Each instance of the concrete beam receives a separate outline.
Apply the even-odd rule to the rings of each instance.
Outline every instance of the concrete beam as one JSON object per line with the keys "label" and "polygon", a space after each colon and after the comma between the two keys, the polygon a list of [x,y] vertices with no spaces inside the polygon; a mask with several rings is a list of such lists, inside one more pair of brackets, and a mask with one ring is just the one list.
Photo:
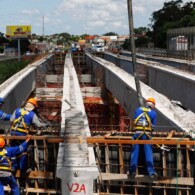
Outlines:
{"label": "concrete beam", "polygon": [[[141,59],[139,54],[137,57],[138,71],[139,76],[142,81],[149,86],[158,92],[163,94],[172,100],[181,102],[182,106],[191,111],[195,113],[195,105],[193,101],[195,96],[195,77],[193,73],[188,71],[183,71],[175,67],[179,66],[179,62],[183,65],[189,66],[189,62],[182,60],[176,61],[165,59],[163,63],[163,59],[160,60],[161,64],[152,60],[152,56],[149,61],[142,58]],[[132,61],[131,57],[119,56],[106,52],[104,55],[105,60],[109,61],[113,63],[117,66],[121,68],[132,75],[133,75],[133,68]],[[195,64],[191,63],[191,67],[195,68]]]}
{"label": "concrete beam", "polygon": [[[106,84],[106,88],[111,91],[113,95],[114,95],[121,105],[132,118],[134,113],[134,112],[138,104],[138,100],[136,92],[135,82],[134,77],[122,69],[107,61],[87,54],[86,57],[86,63],[93,65],[93,71],[96,72],[100,67],[104,69],[105,80]],[[184,131],[189,132],[193,130],[194,132],[195,122],[195,115],[192,111],[187,111],[176,105],[171,103],[169,99],[165,96],[159,93],[150,87],[141,82],[140,84],[143,97],[145,100],[149,97],[153,97],[157,100],[156,110],[158,114],[158,118],[157,123],[156,130],[164,130],[168,131],[174,129],[180,131]]]}
{"label": "concrete beam", "polygon": [[[0,97],[4,98],[6,103],[3,105],[2,110],[7,113],[12,114],[14,110],[18,107],[20,107],[30,94],[35,88],[35,72],[40,70],[42,69],[46,69],[47,60],[51,58],[51,56],[46,57],[48,58],[44,58],[34,63],[30,64],[19,72],[17,73],[0,85]],[[10,126],[9,121],[1,121],[0,119],[0,124],[3,129]]]}
{"label": "concrete beam", "polygon": [[80,143],[60,143],[59,147],[58,156],[56,176],[61,179],[62,191],[62,195],[69,195],[77,193],[78,194],[84,194],[89,195],[93,194],[93,180],[98,177],[98,171],[96,163],[94,154],[93,147],[87,147],[86,136],[90,136],[90,131],[87,118],[84,107],[82,95],[79,84],[77,75],[73,65],[72,59],[70,53],[66,58],[65,62],[64,73],[64,80],[63,95],[61,113],[62,122],[61,123],[61,136],[71,135],[76,136],[81,140]]}

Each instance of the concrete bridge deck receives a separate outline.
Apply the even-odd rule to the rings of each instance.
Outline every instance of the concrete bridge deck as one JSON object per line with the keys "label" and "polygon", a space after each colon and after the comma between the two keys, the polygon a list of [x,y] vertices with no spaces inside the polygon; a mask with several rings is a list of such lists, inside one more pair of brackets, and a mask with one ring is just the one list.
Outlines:
{"label": "concrete bridge deck", "polygon": [[[61,93],[55,89],[51,90],[45,89],[38,93],[34,92],[42,85],[40,83],[49,81],[51,86],[52,74],[47,73],[53,66],[54,56],[50,55],[30,65],[26,68],[12,77],[0,86],[0,96],[5,98],[6,103],[2,109],[11,114],[15,108],[21,106],[33,91],[35,95],[40,101],[55,99],[58,95],[58,101],[61,103],[60,108],[60,116],[61,120],[59,128],[60,138],[67,137],[77,138],[75,143],[69,143],[65,142],[59,144],[58,157],[56,171],[56,176],[61,180],[61,194],[74,194],[73,191],[76,190],[78,194],[92,194],[94,189],[94,181],[98,176],[98,170],[95,159],[95,155],[92,147],[87,144],[86,138],[91,136],[88,122],[84,107],[82,93],[80,89],[79,82],[70,53],[66,57],[63,68],[63,87]],[[118,101],[122,108],[131,116],[138,104],[134,79],[128,72],[110,62],[86,53],[86,63],[91,67],[92,73],[92,84],[97,84],[106,87]],[[157,130],[164,130],[168,131],[174,128],[179,131],[190,133],[194,137],[195,115],[192,111],[183,109],[179,106],[170,102],[170,100],[166,96],[159,93],[146,84],[141,83],[141,88],[144,99],[145,99],[152,95],[157,101],[156,109],[158,113],[158,121]],[[149,65],[151,81],[155,79],[155,75],[162,73],[162,67]],[[183,78],[177,71],[172,71],[170,78],[175,77],[181,82]],[[9,124],[1,121],[1,127],[6,130],[9,129]],[[59,87],[62,86],[56,79],[56,75],[52,77],[58,83]],[[50,77],[42,77],[46,74],[50,75]],[[39,86],[37,83],[39,81]]]}

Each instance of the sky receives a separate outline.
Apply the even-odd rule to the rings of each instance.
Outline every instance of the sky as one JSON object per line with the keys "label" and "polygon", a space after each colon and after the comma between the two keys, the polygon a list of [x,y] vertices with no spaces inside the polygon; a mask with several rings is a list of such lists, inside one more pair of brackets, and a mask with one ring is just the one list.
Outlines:
{"label": "sky", "polygon": [[[30,25],[32,29],[32,33],[39,35],[48,35],[66,32],[73,35],[77,35],[88,34],[92,35],[96,34],[101,35],[110,32],[114,32],[120,35],[125,35],[129,34],[129,26],[127,8],[127,0],[0,0],[0,32],[6,33],[6,26]],[[171,0],[132,0],[133,10],[133,20],[134,28],[143,27],[148,27],[153,12],[157,11],[163,7],[164,2],[168,2]]]}

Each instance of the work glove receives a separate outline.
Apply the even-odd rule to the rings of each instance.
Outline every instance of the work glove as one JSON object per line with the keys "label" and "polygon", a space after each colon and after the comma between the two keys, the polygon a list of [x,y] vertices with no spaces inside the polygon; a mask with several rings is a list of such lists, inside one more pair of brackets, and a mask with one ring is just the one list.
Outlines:
{"label": "work glove", "polygon": [[49,127],[49,125],[50,124],[46,123],[44,125],[45,128]]}
{"label": "work glove", "polygon": [[33,146],[31,145],[30,144],[27,148],[27,152],[29,153],[33,150]]}
{"label": "work glove", "polygon": [[36,135],[41,135],[42,131],[41,133],[41,130],[37,130],[36,133]]}

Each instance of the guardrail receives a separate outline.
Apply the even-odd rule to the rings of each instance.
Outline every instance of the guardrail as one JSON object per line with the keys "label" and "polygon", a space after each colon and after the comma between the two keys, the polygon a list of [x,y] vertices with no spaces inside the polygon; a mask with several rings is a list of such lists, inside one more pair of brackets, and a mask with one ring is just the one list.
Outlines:
{"label": "guardrail", "polygon": [[191,61],[191,60],[195,60],[195,51],[193,50],[170,50],[159,48],[138,48],[137,51],[138,53],[142,53],[142,54],[155,56],[164,57],[168,57],[172,58],[183,59]]}

